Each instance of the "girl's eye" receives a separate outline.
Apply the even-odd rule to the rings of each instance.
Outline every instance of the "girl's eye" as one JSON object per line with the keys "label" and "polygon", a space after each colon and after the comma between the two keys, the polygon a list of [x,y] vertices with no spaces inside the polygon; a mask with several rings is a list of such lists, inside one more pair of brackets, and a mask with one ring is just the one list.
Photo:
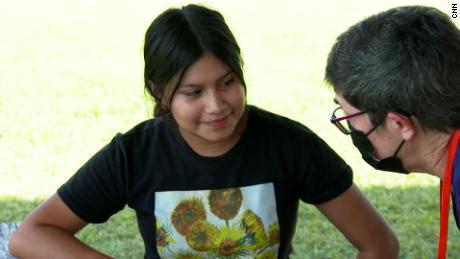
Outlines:
{"label": "girl's eye", "polygon": [[234,77],[232,77],[230,78],[225,81],[224,80],[224,85],[227,86],[233,83],[234,81]]}
{"label": "girl's eye", "polygon": [[199,95],[201,92],[201,90],[192,90],[194,91],[188,91],[183,93],[187,96],[193,97]]}

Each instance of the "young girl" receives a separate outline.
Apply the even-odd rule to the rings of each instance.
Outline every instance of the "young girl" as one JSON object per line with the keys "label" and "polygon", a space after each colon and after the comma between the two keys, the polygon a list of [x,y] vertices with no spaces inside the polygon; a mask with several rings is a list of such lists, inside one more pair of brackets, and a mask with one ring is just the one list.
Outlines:
{"label": "young girl", "polygon": [[12,238],[10,244],[11,253],[19,257],[50,258],[107,258],[102,254],[76,239],[74,235],[87,224],[104,222],[127,205],[136,211],[139,228],[145,244],[145,258],[288,258],[292,250],[291,241],[295,231],[299,200],[313,204],[333,223],[358,250],[358,258],[395,258],[398,253],[398,243],[390,228],[352,182],[352,171],[336,153],[311,131],[299,123],[246,104],[246,85],[244,80],[239,46],[220,13],[194,4],[178,9],[169,9],[155,19],[147,31],[144,50],[145,68],[145,88],[155,100],[154,119],[142,122],[126,133],[116,135],[111,142],[96,154],[66,183],[50,198],[27,218]]}

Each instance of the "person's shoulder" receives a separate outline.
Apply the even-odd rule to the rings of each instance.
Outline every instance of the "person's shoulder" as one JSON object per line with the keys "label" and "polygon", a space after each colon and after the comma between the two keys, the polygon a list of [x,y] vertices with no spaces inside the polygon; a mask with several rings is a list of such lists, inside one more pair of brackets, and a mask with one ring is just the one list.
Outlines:
{"label": "person's shoulder", "polygon": [[143,121],[139,123],[133,127],[124,134],[128,135],[138,135],[151,134],[161,130],[166,127],[166,121],[164,117],[159,117],[161,118],[154,118]]}
{"label": "person's shoulder", "polygon": [[249,118],[255,127],[262,128],[273,130],[271,133],[279,132],[280,133],[304,134],[309,135],[315,135],[308,127],[303,124],[299,122],[282,115],[277,114],[255,106],[248,105]]}
{"label": "person's shoulder", "polygon": [[316,133],[300,122],[289,118],[285,116],[273,113],[260,108],[250,106],[248,110],[249,116],[249,120],[248,124],[251,137],[260,141],[262,140],[263,145],[272,146],[276,147],[277,151],[282,151],[283,153],[292,155],[292,157],[303,156],[303,158],[301,159],[312,158],[310,155],[312,151],[321,153],[325,155],[334,153],[326,142]]}
{"label": "person's shoulder", "polygon": [[164,118],[160,117],[161,118],[155,118],[146,120],[139,123],[127,131],[123,133],[119,133],[115,136],[115,140],[120,143],[126,144],[136,142],[144,142],[148,140],[153,140],[153,139],[165,137],[167,129],[167,123]]}

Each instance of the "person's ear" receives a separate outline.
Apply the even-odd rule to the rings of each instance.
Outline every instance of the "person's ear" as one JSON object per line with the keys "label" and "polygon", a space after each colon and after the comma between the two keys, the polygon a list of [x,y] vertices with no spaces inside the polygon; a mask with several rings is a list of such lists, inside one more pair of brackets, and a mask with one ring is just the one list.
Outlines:
{"label": "person's ear", "polygon": [[395,112],[389,112],[387,115],[387,126],[392,130],[399,132],[404,140],[409,140],[415,136],[416,131],[415,126],[412,120],[408,117],[399,113]]}
{"label": "person's ear", "polygon": [[161,98],[160,90],[159,87],[158,87],[150,80],[148,80],[147,83],[149,87],[155,98]]}

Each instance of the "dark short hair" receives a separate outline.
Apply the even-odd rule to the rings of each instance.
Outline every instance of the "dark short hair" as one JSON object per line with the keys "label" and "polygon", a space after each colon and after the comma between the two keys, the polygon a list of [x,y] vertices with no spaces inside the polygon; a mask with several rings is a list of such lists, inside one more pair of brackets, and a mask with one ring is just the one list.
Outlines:
{"label": "dark short hair", "polygon": [[388,112],[404,111],[413,115],[418,119],[424,128],[433,129],[445,132],[460,127],[460,32],[447,15],[432,7],[416,6],[407,6],[390,9],[367,18],[351,27],[338,37],[329,54],[325,78],[327,82],[351,104],[361,110],[368,112],[373,123],[377,123],[383,120]]}
{"label": "dark short hair", "polygon": [[[156,18],[149,27],[145,35],[144,52],[144,59],[145,63],[144,74],[145,89],[153,98],[155,102],[154,117],[158,117],[169,113],[169,107],[171,99],[175,92],[185,71],[207,51],[213,54],[229,67],[239,79],[246,92],[246,86],[243,75],[243,63],[239,47],[234,36],[220,13],[202,6],[192,4],[179,8],[172,8],[165,11]],[[152,82],[152,88],[148,81]]]}

